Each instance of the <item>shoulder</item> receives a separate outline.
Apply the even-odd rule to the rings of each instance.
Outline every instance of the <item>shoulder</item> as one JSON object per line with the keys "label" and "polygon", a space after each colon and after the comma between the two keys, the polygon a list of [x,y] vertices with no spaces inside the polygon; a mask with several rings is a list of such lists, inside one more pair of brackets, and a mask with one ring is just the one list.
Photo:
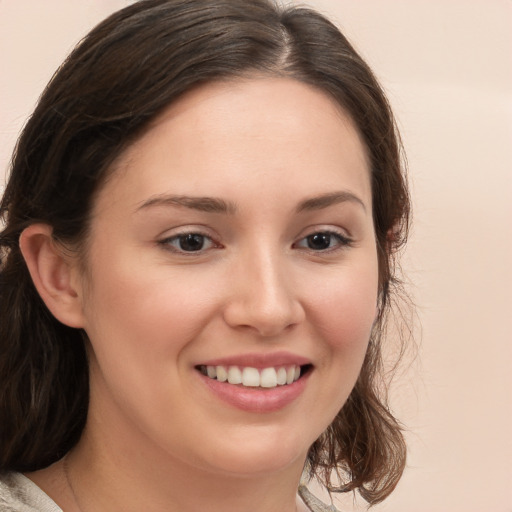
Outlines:
{"label": "shoulder", "polygon": [[63,512],[39,487],[37,487],[30,479],[19,473],[12,472],[0,474],[0,512]]}
{"label": "shoulder", "polygon": [[301,483],[298,490],[299,495],[302,500],[311,512],[339,512],[334,505],[327,505],[320,500],[311,493],[305,485]]}

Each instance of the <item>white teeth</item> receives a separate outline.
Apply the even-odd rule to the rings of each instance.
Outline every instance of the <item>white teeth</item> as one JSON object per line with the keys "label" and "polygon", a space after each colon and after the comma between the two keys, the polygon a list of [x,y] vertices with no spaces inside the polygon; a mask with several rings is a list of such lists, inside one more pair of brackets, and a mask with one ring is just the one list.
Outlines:
{"label": "white teeth", "polygon": [[280,367],[277,372],[277,384],[280,385],[285,385],[287,382],[287,372],[285,368],[284,367]]}
{"label": "white teeth", "polygon": [[248,367],[244,367],[242,374],[242,382],[244,386],[251,387],[260,387],[260,376],[259,372],[256,368]]}
{"label": "white teeth", "polygon": [[276,387],[277,385],[277,374],[275,368],[270,367],[272,368],[266,368],[261,371],[261,387],[270,388]]}
{"label": "white teeth", "polygon": [[242,385],[246,387],[252,387],[273,388],[277,386],[289,385],[299,379],[301,373],[301,369],[299,365],[294,365],[286,367],[269,367],[259,370],[253,367],[224,366],[220,365],[215,366],[209,365],[201,367],[202,373],[212,379],[215,379],[220,382],[227,382],[234,385]]}
{"label": "white teeth", "polygon": [[228,377],[228,382],[231,384],[241,384],[242,382],[242,373],[240,369],[238,367],[234,366],[230,366],[227,373]]}
{"label": "white teeth", "polygon": [[218,381],[222,382],[226,382],[228,378],[228,376],[226,368],[222,366],[217,366],[216,369],[216,377]]}

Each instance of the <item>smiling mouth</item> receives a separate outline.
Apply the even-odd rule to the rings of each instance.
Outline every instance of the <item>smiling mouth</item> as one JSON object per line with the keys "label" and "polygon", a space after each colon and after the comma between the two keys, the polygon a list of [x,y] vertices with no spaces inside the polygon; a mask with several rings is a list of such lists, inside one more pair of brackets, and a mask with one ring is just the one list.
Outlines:
{"label": "smiling mouth", "polygon": [[275,388],[279,386],[287,386],[297,381],[312,369],[312,364],[304,365],[291,365],[275,367],[269,367],[258,369],[253,367],[229,366],[219,365],[215,366],[205,365],[200,365],[195,368],[205,376],[213,380],[239,386],[251,388],[264,388],[268,389]]}

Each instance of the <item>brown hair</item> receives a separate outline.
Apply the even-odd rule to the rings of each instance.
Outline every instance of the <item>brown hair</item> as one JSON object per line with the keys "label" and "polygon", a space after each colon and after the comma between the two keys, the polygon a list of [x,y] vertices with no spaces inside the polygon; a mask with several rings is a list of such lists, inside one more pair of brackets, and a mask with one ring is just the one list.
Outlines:
{"label": "brown hair", "polygon": [[[10,176],[0,208],[5,225],[0,237],[0,470],[26,471],[40,469],[59,459],[78,441],[86,420],[88,401],[88,368],[82,331],[62,325],[51,315],[36,292],[19,249],[18,240],[23,228],[38,221],[51,225],[55,239],[74,244],[86,241],[92,204],[116,157],[145,130],[149,122],[183,93],[205,82],[258,74],[290,77],[314,86],[328,94],[352,117],[366,144],[371,165],[374,220],[379,262],[380,311],[358,381],[348,400],[326,432],[312,445],[307,462],[311,475],[317,474],[332,491],[358,490],[369,503],[381,501],[393,490],[405,466],[405,447],[400,427],[387,407],[377,381],[381,367],[381,341],[392,290],[398,285],[394,265],[396,251],[405,240],[408,225],[409,203],[398,134],[390,107],[371,70],[334,25],[309,8],[280,8],[266,0],[142,0],[108,17],[85,37],[53,77],[21,135],[13,157]],[[330,484],[330,474],[334,468],[345,483],[338,487]]]}

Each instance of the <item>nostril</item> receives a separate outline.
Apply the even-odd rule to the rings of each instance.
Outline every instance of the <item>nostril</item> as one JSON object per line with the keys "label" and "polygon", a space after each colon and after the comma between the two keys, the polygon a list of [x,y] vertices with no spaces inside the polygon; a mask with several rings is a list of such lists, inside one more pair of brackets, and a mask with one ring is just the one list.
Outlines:
{"label": "nostril", "polygon": [[277,336],[285,331],[289,331],[303,321],[305,314],[302,305],[295,295],[295,290],[287,290],[285,286],[275,282],[278,278],[274,280],[262,274],[245,281],[244,288],[236,288],[232,295],[226,303],[223,313],[224,318],[227,324],[234,328],[256,331],[265,338]]}

